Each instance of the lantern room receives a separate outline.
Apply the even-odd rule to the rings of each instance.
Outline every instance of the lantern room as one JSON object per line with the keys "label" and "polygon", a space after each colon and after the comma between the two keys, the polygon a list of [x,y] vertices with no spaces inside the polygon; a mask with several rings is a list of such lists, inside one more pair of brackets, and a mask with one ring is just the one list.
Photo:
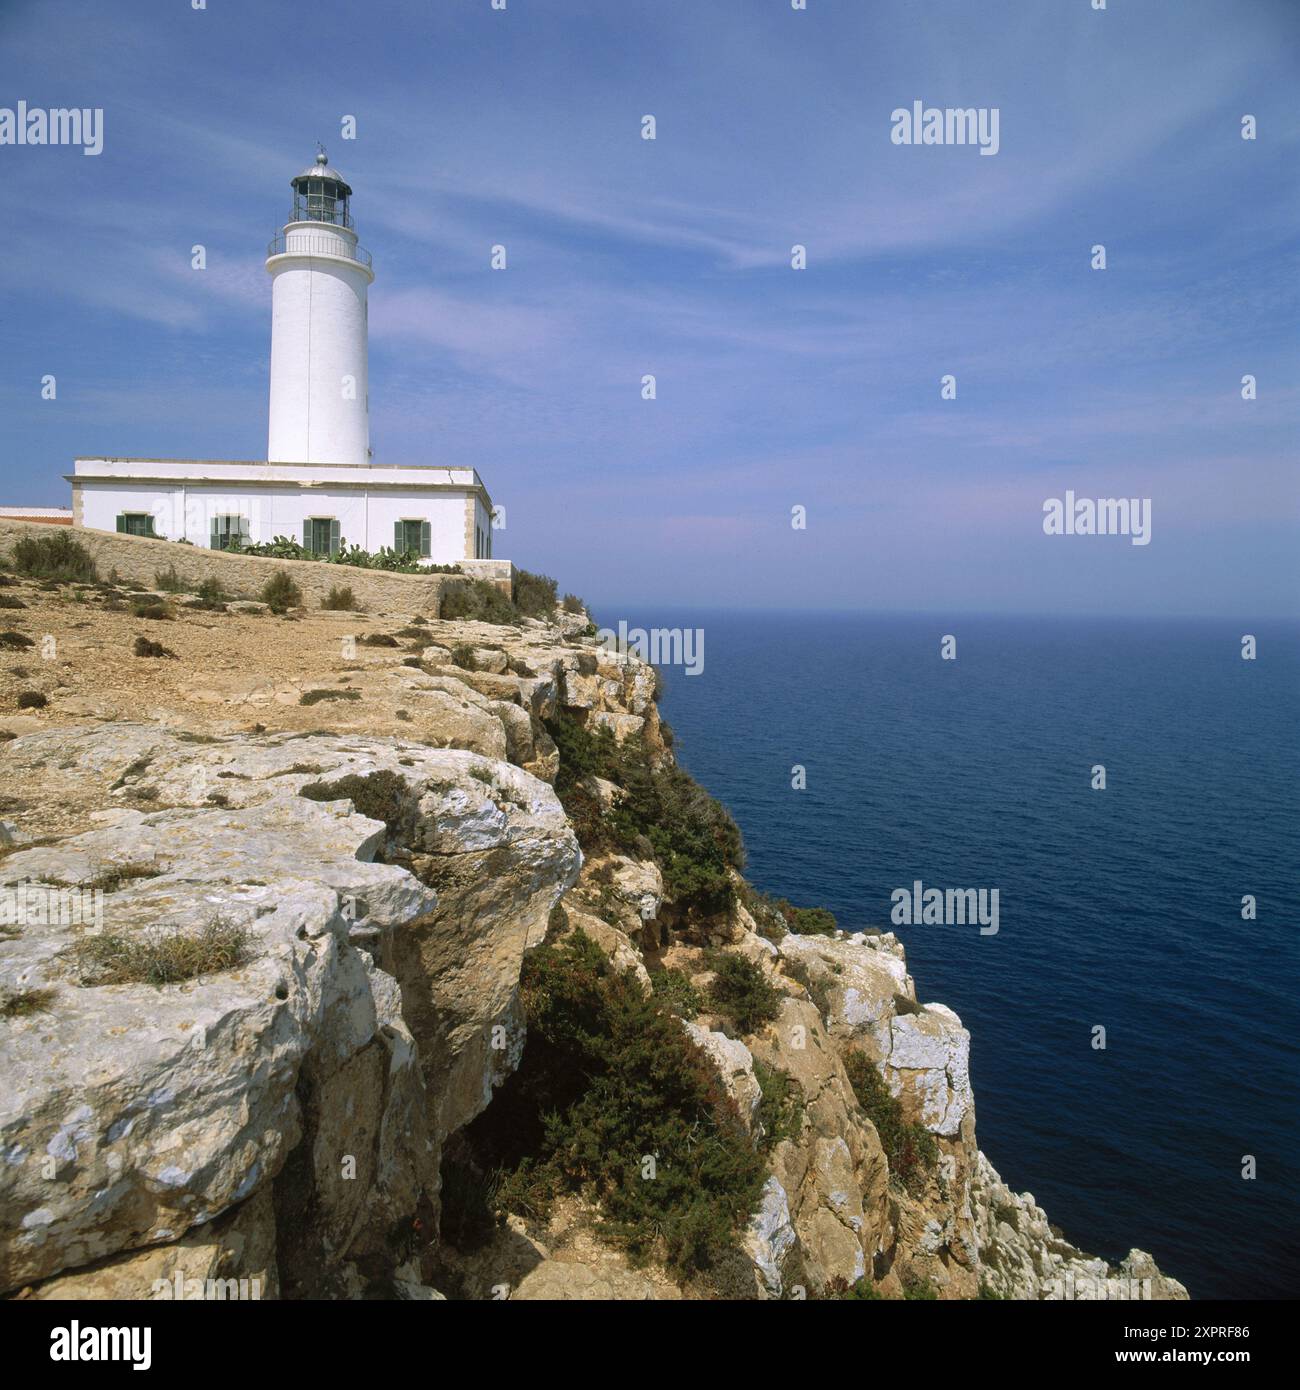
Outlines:
{"label": "lantern room", "polygon": [[353,191],[339,172],[329,166],[328,157],[323,147],[319,147],[314,165],[293,178],[290,183],[294,190],[294,201],[291,221],[298,222],[310,221],[328,223],[348,228],[352,226],[348,202]]}

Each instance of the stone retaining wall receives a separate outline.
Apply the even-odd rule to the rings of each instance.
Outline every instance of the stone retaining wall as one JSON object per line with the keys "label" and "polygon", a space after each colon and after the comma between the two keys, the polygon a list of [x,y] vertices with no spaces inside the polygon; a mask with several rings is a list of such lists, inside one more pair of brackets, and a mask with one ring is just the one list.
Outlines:
{"label": "stone retaining wall", "polygon": [[[290,573],[309,607],[318,607],[333,587],[349,586],[364,612],[418,613],[437,618],[443,592],[458,581],[456,576],[399,574],[315,561],[289,561],[231,554],[163,540],[75,527],[74,535],[93,557],[102,578],[115,569],[120,578],[154,588],[157,573],[173,567],[184,585],[196,588],[204,579],[215,578],[232,597],[256,598],[267,580],[279,569]],[[467,576],[488,579],[509,593],[514,567],[507,561],[463,561]],[[45,524],[0,518],[0,554],[9,554],[21,537],[50,534]]]}

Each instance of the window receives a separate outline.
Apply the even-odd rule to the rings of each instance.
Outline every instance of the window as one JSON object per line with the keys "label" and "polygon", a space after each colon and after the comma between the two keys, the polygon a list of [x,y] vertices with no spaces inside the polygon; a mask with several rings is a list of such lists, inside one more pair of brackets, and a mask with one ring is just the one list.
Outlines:
{"label": "window", "polygon": [[144,513],[128,512],[117,515],[115,528],[119,532],[138,536],[155,537],[152,513]]}
{"label": "window", "polygon": [[394,539],[394,550],[399,554],[408,552],[422,559],[431,558],[431,523],[425,520],[413,519],[405,519],[395,522]]}
{"label": "window", "polygon": [[303,547],[314,555],[337,555],[340,545],[340,534],[339,521],[334,518],[305,518],[303,524]]}
{"label": "window", "polygon": [[210,548],[222,550],[237,549],[248,543],[250,534],[248,518],[238,514],[219,514],[212,517],[210,531]]}

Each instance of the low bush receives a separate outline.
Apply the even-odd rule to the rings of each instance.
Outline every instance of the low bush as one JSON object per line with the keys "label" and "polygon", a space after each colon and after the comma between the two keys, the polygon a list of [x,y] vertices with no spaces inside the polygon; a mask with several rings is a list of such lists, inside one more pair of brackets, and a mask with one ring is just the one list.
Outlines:
{"label": "low bush", "polygon": [[33,639],[22,633],[12,630],[0,631],[0,649],[13,650],[21,650],[30,648],[35,645]]}
{"label": "low bush", "polygon": [[373,633],[362,636],[359,640],[360,644],[373,647],[396,648],[400,646],[399,641],[394,637],[387,634]]}
{"label": "low bush", "polygon": [[314,782],[301,787],[298,795],[318,801],[350,800],[358,813],[372,819],[382,821],[391,833],[396,830],[403,816],[408,794],[406,783],[399,775],[388,770],[380,770],[366,775],[350,774],[330,782]]}
{"label": "low bush", "polygon": [[660,1007],[682,1018],[691,1019],[701,1012],[704,1002],[703,997],[683,971],[669,967],[662,967],[649,972],[654,998]]}
{"label": "low bush", "polygon": [[319,688],[304,692],[300,695],[299,704],[303,706],[310,706],[325,701],[341,700],[350,701],[357,701],[361,699],[361,692],[350,689]]}
{"label": "low bush", "polygon": [[321,602],[322,609],[329,611],[357,611],[358,606],[352,588],[348,586],[331,586],[328,594]]}
{"label": "low bush", "polygon": [[[545,724],[559,751],[560,765],[554,787],[572,821],[584,850],[614,849],[640,858],[653,857],[663,873],[667,898],[687,916],[708,916],[727,909],[735,895],[730,870],[743,868],[744,854],[740,833],[727,810],[677,766],[652,767],[640,745],[619,746],[607,728],[588,729],[573,713],[563,709]],[[611,811],[605,813],[584,784],[591,775],[612,781],[627,793]]]}
{"label": "low bush", "polygon": [[143,636],[136,636],[133,649],[135,656],[139,657],[176,659],[176,653],[162,644],[153,641]]}
{"label": "low bush", "polygon": [[260,594],[261,601],[274,613],[281,614],[292,608],[300,606],[302,602],[302,594],[299,587],[287,571],[278,570],[264,584]]}
{"label": "low bush", "polygon": [[571,593],[566,593],[563,598],[562,603],[563,610],[567,613],[572,614],[580,614],[586,611],[586,607],[583,601],[577,596]]}
{"label": "low bush", "polygon": [[17,698],[17,708],[22,709],[39,709],[47,707],[48,701],[45,695],[36,691],[27,690],[20,693]]}
{"label": "low bush", "polygon": [[511,599],[491,582],[479,579],[467,579],[448,588],[441,598],[440,617],[446,620],[464,619],[482,621],[499,625],[513,625],[518,622],[519,613]]}
{"label": "low bush", "polygon": [[760,1144],[764,1151],[769,1151],[785,1139],[798,1139],[802,1131],[805,1108],[804,1091],[795,1078],[781,1069],[769,1066],[756,1058],[754,1062],[754,1074],[760,1088],[761,1098],[756,1117],[760,1135]]}
{"label": "low bush", "polygon": [[64,529],[52,529],[50,534],[33,537],[24,537],[15,543],[12,556],[12,564],[15,571],[29,577],[62,583],[79,581],[92,583],[97,577],[96,566],[88,551]]}
{"label": "low bush", "polygon": [[173,616],[171,611],[167,604],[160,600],[149,598],[135,599],[131,606],[132,615],[139,619],[161,621],[172,620]]}
{"label": "low bush", "polygon": [[752,1034],[765,1024],[773,1021],[779,1016],[782,993],[768,980],[761,967],[744,957],[731,954],[713,953],[708,961],[716,976],[709,988],[709,999],[716,1011],[742,1035]]}
{"label": "low bush", "polygon": [[840,1275],[827,1286],[826,1295],[829,1299],[851,1301],[883,1301],[884,1296],[872,1281],[864,1276],[860,1277],[851,1284]]}
{"label": "low bush", "polygon": [[28,605],[20,599],[15,596],[0,594],[0,609],[13,610],[19,610],[26,609]]}
{"label": "low bush", "polygon": [[906,1121],[900,1101],[892,1095],[878,1069],[861,1051],[849,1050],[844,1059],[845,1070],[859,1105],[876,1128],[889,1164],[891,1178],[913,1193],[924,1191],[927,1176],[937,1166],[938,1150],[934,1136],[920,1124]]}
{"label": "low bush", "polygon": [[515,573],[512,595],[515,607],[524,616],[542,619],[553,617],[557,602],[557,582],[548,576],[517,569]]}
{"label": "low bush", "polygon": [[528,1035],[521,1064],[467,1132],[480,1172],[502,1171],[496,1199],[505,1210],[542,1216],[561,1192],[578,1192],[596,1206],[605,1236],[639,1261],[655,1256],[680,1276],[715,1267],[732,1254],[762,1192],[766,1170],[705,1053],[692,1042],[678,1018],[645,995],[632,973],[619,973],[590,938],[578,931],[558,945],[543,945],[525,956],[519,993]]}
{"label": "low bush", "polygon": [[171,593],[186,592],[187,586],[177,573],[173,563],[164,571],[155,571],[155,587],[160,590]]}
{"label": "low bush", "polygon": [[451,652],[451,660],[454,665],[471,672],[478,669],[474,648],[466,643],[459,643],[454,646]]}

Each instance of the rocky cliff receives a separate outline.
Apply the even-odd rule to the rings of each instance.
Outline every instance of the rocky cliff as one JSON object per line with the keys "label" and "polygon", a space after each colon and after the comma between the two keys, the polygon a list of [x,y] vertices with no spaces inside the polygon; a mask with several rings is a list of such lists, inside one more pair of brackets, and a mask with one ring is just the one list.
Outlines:
{"label": "rocky cliff", "polygon": [[[1139,1250],[1113,1268],[1068,1244],[1029,1195],[1008,1189],[977,1147],[967,1031],[948,1007],[921,1002],[894,935],[838,932],[760,897],[742,880],[735,827],[675,766],[650,666],[597,647],[583,612],[494,623],[441,622],[430,614],[269,613],[157,594],[169,657],[135,657],[130,645],[143,623],[114,583],[40,584],[9,577],[0,704],[0,928],[0,1288],[17,1297],[789,1298],[794,1297],[1187,1297]],[[718,1185],[707,1211],[681,1186],[684,1133],[696,1186]],[[643,1103],[649,1118],[621,1153],[614,1121]],[[603,1092],[575,1074],[572,1047],[593,1048]],[[628,1096],[617,1117],[599,1114],[599,1096]]]}

